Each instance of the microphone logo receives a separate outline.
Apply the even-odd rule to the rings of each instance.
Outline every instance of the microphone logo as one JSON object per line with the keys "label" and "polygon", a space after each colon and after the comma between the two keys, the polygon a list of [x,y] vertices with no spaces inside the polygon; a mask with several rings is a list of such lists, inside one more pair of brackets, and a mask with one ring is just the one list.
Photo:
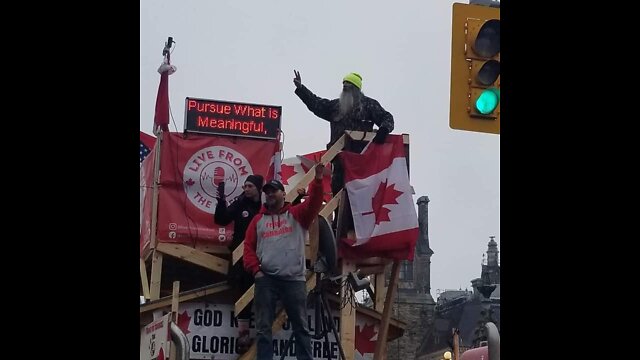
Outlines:
{"label": "microphone logo", "polygon": [[[243,193],[242,187],[243,181],[253,171],[247,158],[241,153],[236,150],[222,146],[210,146],[193,153],[185,165],[183,172],[183,178],[184,190],[189,201],[200,210],[209,214],[214,214],[217,201],[219,183],[224,182],[224,191],[227,198],[232,199]],[[217,157],[206,156],[208,154],[224,154]]]}

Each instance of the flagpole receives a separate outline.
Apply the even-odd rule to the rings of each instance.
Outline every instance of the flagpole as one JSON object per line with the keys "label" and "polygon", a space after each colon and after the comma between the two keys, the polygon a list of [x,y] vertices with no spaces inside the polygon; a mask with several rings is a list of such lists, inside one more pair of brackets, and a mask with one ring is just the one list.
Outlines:
{"label": "flagpole", "polygon": [[[157,111],[158,103],[156,103],[156,114],[154,120],[154,124],[153,133],[157,136],[155,147],[154,169],[153,194],[151,225],[151,249],[155,251],[157,236],[157,227],[158,201],[160,177],[161,148],[161,144],[163,140],[163,132],[162,127],[157,121],[158,112]],[[164,58],[163,61],[163,65],[161,65],[161,69],[165,64],[170,66],[170,49],[173,42],[173,37],[168,37],[162,52]],[[161,84],[163,75],[161,71]],[[167,72],[166,76],[168,76],[168,69]]]}

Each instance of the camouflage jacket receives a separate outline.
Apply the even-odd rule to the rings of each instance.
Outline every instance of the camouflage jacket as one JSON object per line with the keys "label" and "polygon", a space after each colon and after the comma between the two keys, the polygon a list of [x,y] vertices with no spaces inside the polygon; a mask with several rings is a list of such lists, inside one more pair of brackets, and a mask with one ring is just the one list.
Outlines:
{"label": "camouflage jacket", "polygon": [[331,137],[327,148],[334,144],[342,135],[345,130],[372,131],[374,122],[379,128],[383,127],[392,132],[394,128],[394,121],[393,116],[380,105],[378,101],[363,95],[359,105],[354,107],[349,114],[341,118],[338,117],[339,113],[339,99],[330,100],[318,97],[309,90],[303,85],[295,90],[295,94],[302,100],[309,110],[319,117],[330,122]]}

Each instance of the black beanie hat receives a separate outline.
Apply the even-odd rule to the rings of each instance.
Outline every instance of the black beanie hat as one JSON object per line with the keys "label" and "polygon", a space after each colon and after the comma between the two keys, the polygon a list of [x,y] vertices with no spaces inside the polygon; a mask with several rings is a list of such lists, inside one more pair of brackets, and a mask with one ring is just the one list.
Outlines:
{"label": "black beanie hat", "polygon": [[245,182],[250,182],[255,185],[259,193],[260,192],[261,192],[263,186],[264,180],[263,176],[259,175],[250,175],[246,178]]}

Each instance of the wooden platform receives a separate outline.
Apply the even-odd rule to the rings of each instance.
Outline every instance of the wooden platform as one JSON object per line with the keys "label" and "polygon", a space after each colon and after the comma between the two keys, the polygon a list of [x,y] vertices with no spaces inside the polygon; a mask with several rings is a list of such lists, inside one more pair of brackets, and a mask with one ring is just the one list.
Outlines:
{"label": "wooden platform", "polygon": [[[232,255],[225,247],[198,244],[194,247],[181,244],[168,243],[158,239],[152,234],[151,242],[143,252],[140,263],[140,294],[150,301],[140,306],[140,319],[141,327],[149,323],[153,312],[158,310],[171,311],[173,294],[173,311],[181,303],[205,299],[210,302],[215,302],[235,305],[235,314],[245,308],[253,298],[253,287],[243,294],[239,294],[228,284],[226,275],[230,265],[235,263],[241,259],[244,246],[240,245]],[[343,287],[340,294],[329,294],[328,298],[333,307],[340,310],[340,334],[342,346],[345,352],[346,360],[355,360],[355,323],[356,313],[379,321],[379,331],[374,360],[386,358],[386,342],[401,337],[407,324],[391,317],[391,301],[395,297],[396,285],[399,272],[399,262],[380,258],[369,258],[355,261],[340,259],[340,273],[344,275],[357,269],[363,275],[371,275],[375,293],[373,309],[358,305],[354,311],[341,302]],[[375,132],[365,133],[353,131],[343,135],[322,157],[320,161],[325,164],[331,161],[351,139],[368,141],[375,136]],[[329,218],[336,209],[343,212],[347,202],[344,192],[342,191],[324,205],[319,215]],[[314,263],[317,256],[318,246],[318,228],[316,224],[311,226],[305,252],[309,264]],[[305,187],[313,180],[314,172],[311,168],[295,187]],[[286,315],[281,311],[273,325],[274,332],[280,328]],[[249,360],[255,357],[255,343],[248,352],[241,356],[239,360]],[[315,274],[309,273],[306,289],[310,290],[315,284]],[[385,270],[392,265],[391,278],[387,287],[385,279]],[[292,191],[286,195],[286,201],[291,201],[298,195]],[[157,202],[154,201],[153,216],[157,216]],[[179,294],[175,290],[175,281],[180,281]],[[152,218],[152,232],[156,229],[155,219]],[[409,136],[404,134],[405,143],[408,148]],[[157,186],[154,184],[154,199],[157,199]]]}

